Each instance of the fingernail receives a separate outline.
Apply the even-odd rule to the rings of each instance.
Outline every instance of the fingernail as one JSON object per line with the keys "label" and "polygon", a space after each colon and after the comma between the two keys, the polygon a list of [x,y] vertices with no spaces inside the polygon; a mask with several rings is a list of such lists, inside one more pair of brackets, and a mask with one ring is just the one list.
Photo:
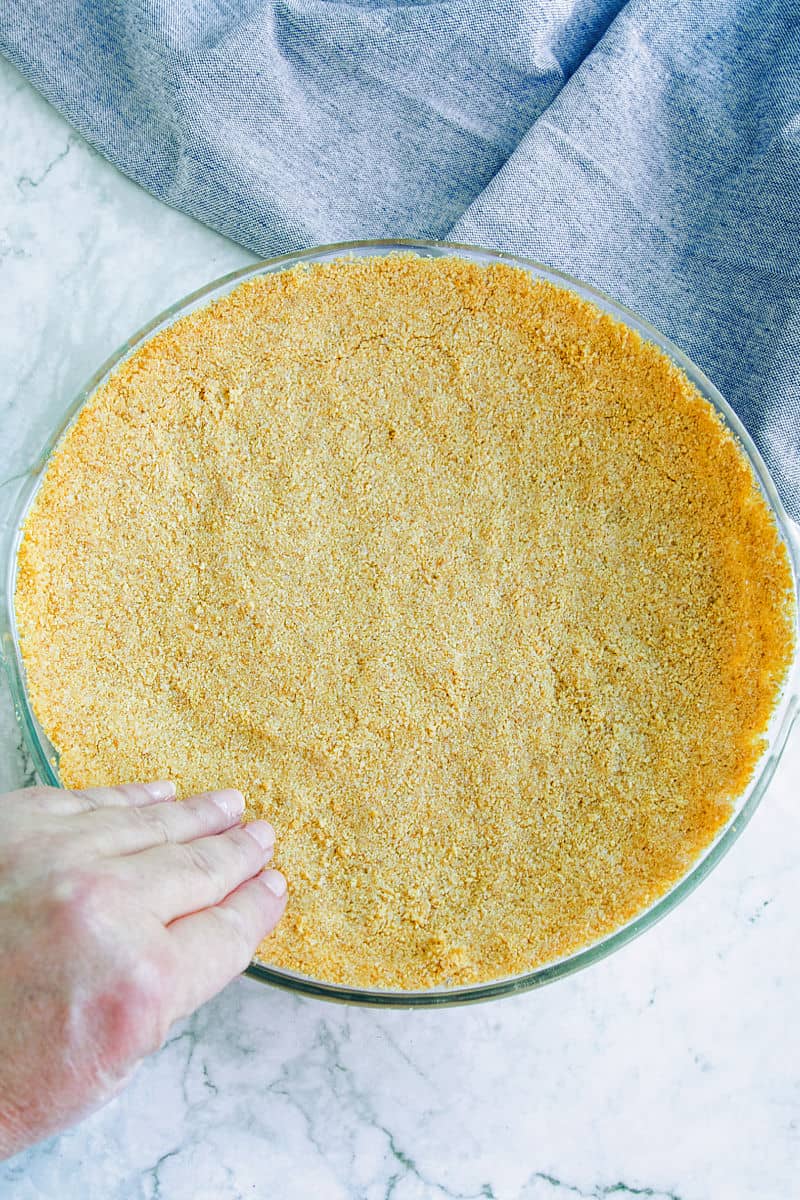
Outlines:
{"label": "fingernail", "polygon": [[150,797],[155,801],[159,801],[166,800],[175,796],[176,792],[175,786],[172,782],[166,781],[156,781],[142,785]]}
{"label": "fingernail", "polygon": [[277,897],[283,896],[287,890],[287,882],[284,876],[279,872],[273,869],[270,869],[263,872],[260,877],[262,882],[270,892]]}
{"label": "fingernail", "polygon": [[245,827],[246,831],[256,840],[260,847],[265,850],[270,849],[274,846],[276,837],[274,828],[268,822],[257,820],[248,823]]}
{"label": "fingernail", "polygon": [[220,808],[227,817],[234,818],[241,816],[244,810],[245,804],[242,793],[234,789],[222,789],[224,790],[215,791],[208,793],[209,798]]}

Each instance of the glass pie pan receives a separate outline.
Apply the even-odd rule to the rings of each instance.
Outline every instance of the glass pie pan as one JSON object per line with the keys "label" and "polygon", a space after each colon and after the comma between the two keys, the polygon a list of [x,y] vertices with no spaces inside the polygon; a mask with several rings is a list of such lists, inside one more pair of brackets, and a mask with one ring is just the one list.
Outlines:
{"label": "glass pie pan", "polygon": [[302,994],[335,1001],[374,1006],[417,1007],[449,1006],[510,995],[560,979],[605,957],[653,925],[687,896],[724,856],[755,811],[771,779],[800,709],[800,638],[798,634],[798,580],[800,576],[800,541],[789,521],[764,462],[738,418],[711,382],[678,348],[640,317],[599,291],[559,271],[513,255],[471,246],[408,240],[335,243],[264,261],[224,276],[170,306],[129,339],[95,373],[75,397],[34,464],[0,484],[0,564],[4,573],[0,610],[0,650],[17,717],[38,776],[44,784],[61,787],[57,752],[38,722],[29,699],[16,626],[14,603],[18,551],[25,519],[45,475],[50,460],[84,404],[112,373],[149,338],[190,312],[225,295],[246,279],[303,264],[326,262],[341,256],[385,255],[394,252],[410,252],[429,257],[458,256],[480,264],[507,263],[573,291],[654,343],[683,371],[734,434],[748,462],[789,554],[794,598],[795,643],[793,661],[767,731],[766,748],[745,792],[737,798],[725,825],[684,876],[647,908],[608,935],[566,956],[520,974],[476,984],[403,991],[334,984],[254,960],[245,973],[264,982]]}

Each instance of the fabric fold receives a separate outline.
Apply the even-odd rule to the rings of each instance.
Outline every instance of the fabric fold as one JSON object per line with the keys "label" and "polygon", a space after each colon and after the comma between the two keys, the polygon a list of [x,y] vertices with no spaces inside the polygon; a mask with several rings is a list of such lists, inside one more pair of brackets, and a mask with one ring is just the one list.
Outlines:
{"label": "fabric fold", "polygon": [[306,0],[194,0],[122,0],[110,6],[75,0],[7,0],[0,13],[0,49],[93,146],[153,194],[265,256],[324,242],[373,237],[419,236],[476,242],[529,255],[596,285],[643,314],[684,348],[723,391],[753,434],[792,516],[800,520],[800,80],[800,9],[784,0],[712,0],[701,6],[645,0],[509,0],[505,3]]}

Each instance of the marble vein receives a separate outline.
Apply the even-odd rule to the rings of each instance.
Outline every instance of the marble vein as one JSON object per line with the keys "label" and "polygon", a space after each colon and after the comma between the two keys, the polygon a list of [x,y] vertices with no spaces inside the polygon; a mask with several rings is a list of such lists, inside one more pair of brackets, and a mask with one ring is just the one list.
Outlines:
{"label": "marble vein", "polygon": [[604,1200],[608,1197],[618,1196],[622,1197],[629,1196],[647,1197],[651,1200],[683,1200],[676,1192],[648,1187],[637,1187],[618,1182],[608,1185],[600,1185],[589,1191],[584,1190],[548,1174],[537,1172],[533,1178],[550,1185],[553,1189],[586,1198],[590,1200]]}
{"label": "marble vein", "polygon": [[28,174],[23,174],[18,177],[17,182],[17,186],[23,194],[27,189],[36,189],[49,177],[54,168],[66,158],[70,151],[75,141],[74,137],[70,137],[64,149],[48,162],[39,175],[35,178]]}

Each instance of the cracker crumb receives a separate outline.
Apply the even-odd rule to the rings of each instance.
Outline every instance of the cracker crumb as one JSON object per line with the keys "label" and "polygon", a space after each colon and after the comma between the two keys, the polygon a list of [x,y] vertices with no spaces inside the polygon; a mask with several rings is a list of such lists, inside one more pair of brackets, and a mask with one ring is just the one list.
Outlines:
{"label": "cracker crumb", "polygon": [[278,830],[276,862],[291,883],[288,913],[258,952],[262,960],[332,982],[398,988],[473,983],[522,972],[584,946],[627,921],[675,883],[719,830],[752,775],[793,649],[793,606],[789,557],[743,453],[712,407],[659,349],[582,299],[513,267],[405,254],[335,262],[260,276],[152,337],[88,401],[50,463],[20,545],[16,607],[30,694],[38,718],[60,753],[60,777],[68,788],[169,777],[183,796],[215,786],[243,789],[250,818],[267,817]]}

